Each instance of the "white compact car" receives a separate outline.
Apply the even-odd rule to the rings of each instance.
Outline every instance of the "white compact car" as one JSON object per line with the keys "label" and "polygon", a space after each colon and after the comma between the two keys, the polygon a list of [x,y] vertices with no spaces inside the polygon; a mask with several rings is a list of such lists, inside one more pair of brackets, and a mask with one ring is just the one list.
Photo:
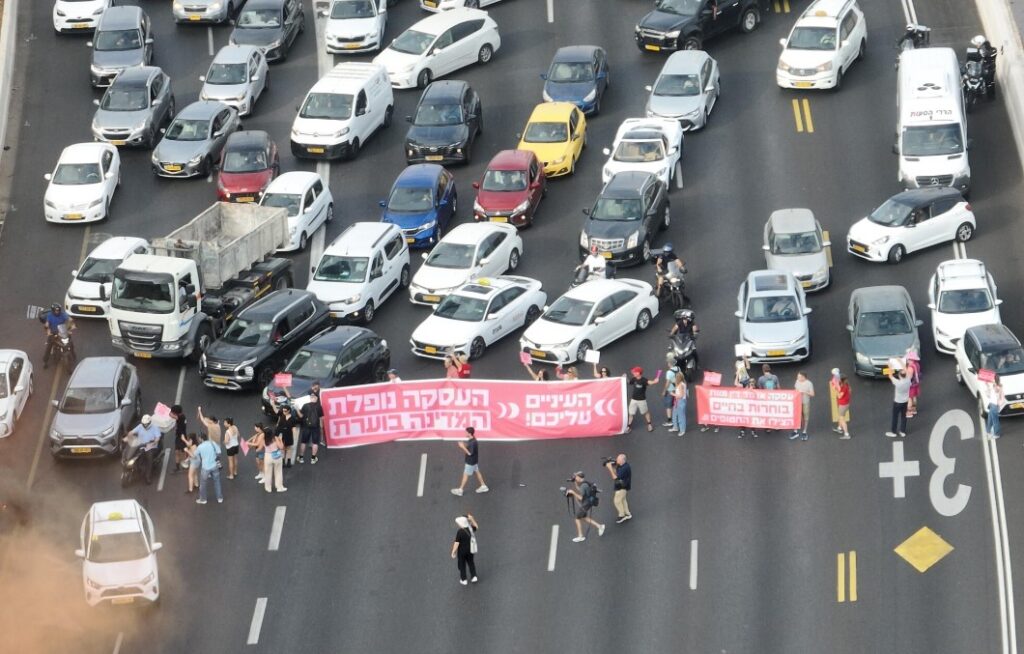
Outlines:
{"label": "white compact car", "polygon": [[99,221],[109,217],[109,208],[116,189],[120,182],[120,157],[116,146],[104,143],[83,143],[69,146],[64,149],[53,172],[43,176],[49,183],[44,196],[44,214],[47,221],[57,223],[82,223]]}
{"label": "white compact car", "polygon": [[386,0],[374,0],[333,0],[326,15],[327,19],[325,31],[325,49],[328,54],[360,53],[378,50],[383,46],[384,36],[388,18]]}
{"label": "white compact car", "polygon": [[647,172],[657,176],[670,191],[672,181],[680,170],[680,165],[683,147],[683,130],[678,120],[673,120],[658,118],[630,118],[623,121],[617,132],[611,149],[606,148],[602,151],[609,159],[602,169],[602,182],[606,184],[615,173],[627,171],[638,171]]}
{"label": "white compact car", "polygon": [[1005,402],[1000,411],[1000,416],[1019,415],[1024,414],[1024,351],[1019,340],[1009,328],[1001,324],[969,327],[957,345],[955,353],[955,375],[958,382],[966,386],[973,397],[978,398],[979,415],[986,417],[987,405],[979,395],[981,387],[978,377],[979,371],[984,370],[997,374],[1002,388]]}
{"label": "white compact car", "polygon": [[[113,237],[104,241],[91,251],[79,268],[71,272],[72,281],[66,293],[64,307],[68,314],[77,317],[105,317],[109,310],[110,285],[114,272],[124,260],[133,254],[151,254],[151,248],[146,240],[138,237]],[[104,291],[101,295],[101,287]]]}
{"label": "white compact car", "polygon": [[487,64],[500,47],[501,41],[497,24],[486,12],[476,9],[460,8],[432,15],[416,23],[392,41],[390,45],[374,58],[373,62],[384,66],[387,70],[391,85],[396,88],[424,88],[433,80],[474,63]]}
{"label": "white compact car", "polygon": [[940,352],[951,354],[955,352],[957,343],[969,327],[990,324],[1002,324],[999,306],[1002,302],[998,297],[994,280],[981,261],[973,259],[955,259],[941,262],[930,280],[928,288],[928,307],[931,311],[931,321],[935,347]]}
{"label": "white compact car", "polygon": [[516,270],[525,246],[516,227],[510,224],[486,222],[461,224],[455,227],[437,243],[429,253],[423,253],[424,262],[414,276],[409,288],[411,302],[416,304],[429,305],[437,304],[449,293],[466,282],[482,277],[492,277]]}
{"label": "white compact car", "polygon": [[25,408],[28,400],[33,391],[33,367],[26,353],[18,350],[5,349],[0,351],[0,439],[10,436],[13,432],[15,424]]}
{"label": "white compact car", "polygon": [[153,523],[147,511],[135,499],[95,502],[83,520],[80,532],[80,548],[75,551],[76,556],[83,559],[83,581],[86,601],[91,607],[106,602],[113,604],[127,604],[143,600],[155,605],[159,600],[159,577],[156,553],[163,545],[156,541]]}
{"label": "white compact car", "polygon": [[758,363],[792,362],[805,360],[810,354],[810,334],[807,316],[812,310],[807,305],[804,291],[791,273],[779,270],[761,270],[750,273],[740,287],[737,298],[738,308],[735,314],[739,321],[739,342],[750,347],[749,361]]}
{"label": "white compact car", "polygon": [[466,284],[450,293],[438,304],[433,313],[416,328],[410,339],[413,353],[417,356],[440,359],[449,351],[467,352],[471,360],[481,357],[487,347],[521,327],[527,326],[540,316],[548,298],[539,281],[519,276],[500,276],[492,278],[480,278]]}
{"label": "white compact car", "polygon": [[645,87],[650,94],[646,107],[646,116],[677,120],[684,131],[700,129],[706,126],[720,93],[720,73],[717,61],[701,50],[679,50],[668,57],[653,85]]}
{"label": "white compact car", "polygon": [[67,33],[94,30],[102,13],[112,4],[112,0],[56,0],[53,7],[53,23],[55,31],[59,33]]}
{"label": "white compact car", "polygon": [[608,344],[632,332],[646,330],[659,310],[659,303],[653,292],[653,287],[646,282],[628,279],[601,279],[587,282],[571,289],[549,306],[539,318],[529,326],[520,341],[521,346],[534,361],[562,364],[585,360],[586,351],[593,349],[601,350]]}
{"label": "white compact car", "polygon": [[501,0],[419,0],[420,7],[425,10],[431,12],[439,12],[463,7],[474,8],[482,8],[499,2]]}
{"label": "white compact car", "polygon": [[263,52],[258,47],[250,45],[226,45],[219,50],[209,68],[207,74],[198,78],[204,83],[200,93],[200,100],[213,100],[222,102],[237,109],[240,116],[251,115],[256,102],[269,85],[269,67]]}
{"label": "white compact car", "polygon": [[855,0],[816,0],[801,14],[788,37],[780,40],[783,50],[779,58],[776,73],[777,85],[783,88],[808,89],[813,88],[840,88],[844,75],[854,62],[862,58],[865,52],[867,31],[864,16]]}
{"label": "white compact car", "polygon": [[289,242],[285,247],[279,248],[278,252],[305,250],[310,236],[318,229],[333,220],[334,214],[333,198],[331,192],[317,172],[293,171],[282,174],[270,182],[259,202],[263,206],[286,208],[288,215]]}

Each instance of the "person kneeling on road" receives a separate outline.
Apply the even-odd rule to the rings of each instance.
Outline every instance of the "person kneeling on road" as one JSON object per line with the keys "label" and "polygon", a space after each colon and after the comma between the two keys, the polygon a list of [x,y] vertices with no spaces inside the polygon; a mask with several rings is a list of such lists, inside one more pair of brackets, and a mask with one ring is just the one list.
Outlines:
{"label": "person kneeling on road", "polygon": [[605,530],[605,525],[597,522],[590,515],[591,511],[598,505],[599,501],[597,496],[598,492],[596,485],[591,482],[586,481],[583,471],[574,472],[572,479],[575,487],[564,490],[567,497],[572,497],[578,504],[574,514],[577,536],[572,541],[578,543],[587,540],[583,533],[583,523],[586,522],[598,528],[598,536],[602,536]]}
{"label": "person kneeling on road", "polygon": [[631,488],[631,468],[624,453],[620,453],[614,460],[606,457],[604,464],[612,478],[615,491],[613,497],[613,502],[618,514],[617,525],[633,518],[629,509],[627,498],[628,493]]}

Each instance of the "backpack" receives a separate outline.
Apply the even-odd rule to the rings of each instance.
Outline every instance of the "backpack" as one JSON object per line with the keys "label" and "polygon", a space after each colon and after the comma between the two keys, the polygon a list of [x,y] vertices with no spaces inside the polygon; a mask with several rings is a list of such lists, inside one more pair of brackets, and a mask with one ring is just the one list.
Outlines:
{"label": "backpack", "polygon": [[599,504],[599,496],[600,490],[594,482],[587,482],[587,487],[583,496],[583,504],[590,507],[597,507]]}

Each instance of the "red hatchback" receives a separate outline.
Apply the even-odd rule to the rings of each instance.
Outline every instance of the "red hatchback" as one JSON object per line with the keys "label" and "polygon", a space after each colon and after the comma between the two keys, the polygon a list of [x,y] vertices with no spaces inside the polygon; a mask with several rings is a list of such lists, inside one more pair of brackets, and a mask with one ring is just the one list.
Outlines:
{"label": "red hatchback", "polygon": [[277,146],[265,131],[238,131],[230,135],[222,151],[217,184],[218,199],[223,201],[246,202],[258,202],[267,186],[278,175],[280,168]]}
{"label": "red hatchback", "polygon": [[534,153],[522,150],[504,150],[495,155],[488,165],[481,182],[474,182],[473,187],[479,190],[474,205],[474,218],[478,221],[508,222],[518,227],[531,225],[539,203],[546,194],[546,179],[543,169]]}

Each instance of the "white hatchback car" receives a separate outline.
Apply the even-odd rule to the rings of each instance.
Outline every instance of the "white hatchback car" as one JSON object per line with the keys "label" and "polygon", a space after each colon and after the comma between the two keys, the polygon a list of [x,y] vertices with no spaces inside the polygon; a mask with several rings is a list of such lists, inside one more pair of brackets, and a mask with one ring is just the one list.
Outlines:
{"label": "white hatchback car", "polygon": [[203,85],[200,94],[200,100],[212,100],[222,102],[237,109],[240,116],[251,115],[256,102],[269,87],[269,67],[263,52],[258,47],[250,45],[228,45],[221,48],[214,58],[207,73],[199,78]]}
{"label": "white hatchback car", "polygon": [[53,23],[55,31],[59,33],[67,33],[94,30],[103,12],[112,5],[112,0],[55,0],[53,8]]}
{"label": "white hatchback car", "polygon": [[269,184],[260,201],[261,206],[280,207],[287,209],[288,216],[289,242],[278,252],[305,250],[309,237],[318,229],[333,220],[334,215],[333,198],[331,192],[317,172],[291,171],[280,175]]}
{"label": "white hatchback car", "polygon": [[986,370],[999,376],[1005,402],[1000,411],[1000,416],[1024,415],[1024,349],[1016,335],[1002,323],[969,327],[957,344],[955,355],[955,377],[959,383],[965,385],[973,397],[978,399],[979,414],[986,418],[987,406],[980,396],[981,384],[978,378],[980,370]]}
{"label": "white hatchback car", "polygon": [[615,173],[626,171],[641,171],[655,174],[671,191],[671,182],[681,170],[680,165],[683,147],[683,130],[678,120],[672,120],[660,118],[630,118],[623,121],[617,132],[611,149],[605,148],[602,153],[610,157],[602,169],[602,183],[607,183]]}
{"label": "white hatchback car", "polygon": [[500,47],[501,41],[497,24],[486,12],[476,9],[461,8],[432,15],[416,23],[392,41],[390,45],[374,58],[373,62],[386,68],[392,86],[396,88],[424,88],[433,80],[474,63],[487,64]]}
{"label": "white hatchback car", "polygon": [[80,548],[75,551],[76,556],[83,559],[83,582],[86,601],[91,607],[106,602],[113,604],[129,604],[141,599],[155,605],[159,600],[159,577],[156,553],[163,545],[156,541],[153,523],[147,511],[135,499],[95,502],[83,520],[80,531]]}
{"label": "white hatchback car", "polygon": [[437,243],[429,253],[423,253],[424,262],[414,276],[409,288],[411,301],[416,304],[434,305],[440,302],[446,295],[465,283],[481,277],[493,277],[517,269],[524,247],[524,243],[515,226],[508,223],[463,223],[455,227]]}
{"label": "white hatchback car", "polygon": [[326,14],[327,21],[325,31],[325,49],[328,54],[360,53],[378,50],[383,46],[384,36],[387,23],[387,0],[333,0]]}
{"label": "white hatchback car", "polygon": [[33,394],[33,367],[26,353],[19,350],[4,349],[0,351],[0,438],[9,437],[13,432],[15,424],[25,409],[28,399]]}
{"label": "white hatchback car", "polygon": [[931,311],[931,322],[935,347],[939,352],[953,354],[959,341],[967,329],[974,326],[990,324],[1001,324],[1000,305],[1003,301],[998,299],[995,282],[983,263],[974,259],[954,259],[940,263],[928,284],[928,307]]}
{"label": "white hatchback car", "polygon": [[659,309],[659,303],[653,292],[653,287],[646,282],[629,279],[600,279],[587,282],[571,289],[545,309],[544,313],[528,328],[520,340],[521,347],[534,361],[561,364],[584,360],[587,350],[600,349],[633,331],[642,331],[648,328]]}
{"label": "white hatchback car", "polygon": [[44,195],[44,214],[47,221],[57,223],[82,223],[99,221],[109,217],[109,210],[116,189],[120,182],[120,157],[117,147],[104,143],[83,143],[69,146],[64,149],[53,172],[43,176],[49,183]]}
{"label": "white hatchback car", "polygon": [[856,60],[861,59],[865,53],[867,32],[864,15],[855,0],[816,0],[801,14],[788,37],[780,40],[783,50],[779,58],[776,73],[777,85],[783,88],[808,89],[812,88],[839,89],[844,75]]}
{"label": "white hatchback car", "polygon": [[134,254],[151,254],[151,248],[146,240],[138,237],[113,237],[104,241],[91,251],[79,268],[71,272],[72,281],[66,293],[64,307],[68,314],[77,317],[105,317],[109,310],[110,285],[114,272],[126,258]]}

